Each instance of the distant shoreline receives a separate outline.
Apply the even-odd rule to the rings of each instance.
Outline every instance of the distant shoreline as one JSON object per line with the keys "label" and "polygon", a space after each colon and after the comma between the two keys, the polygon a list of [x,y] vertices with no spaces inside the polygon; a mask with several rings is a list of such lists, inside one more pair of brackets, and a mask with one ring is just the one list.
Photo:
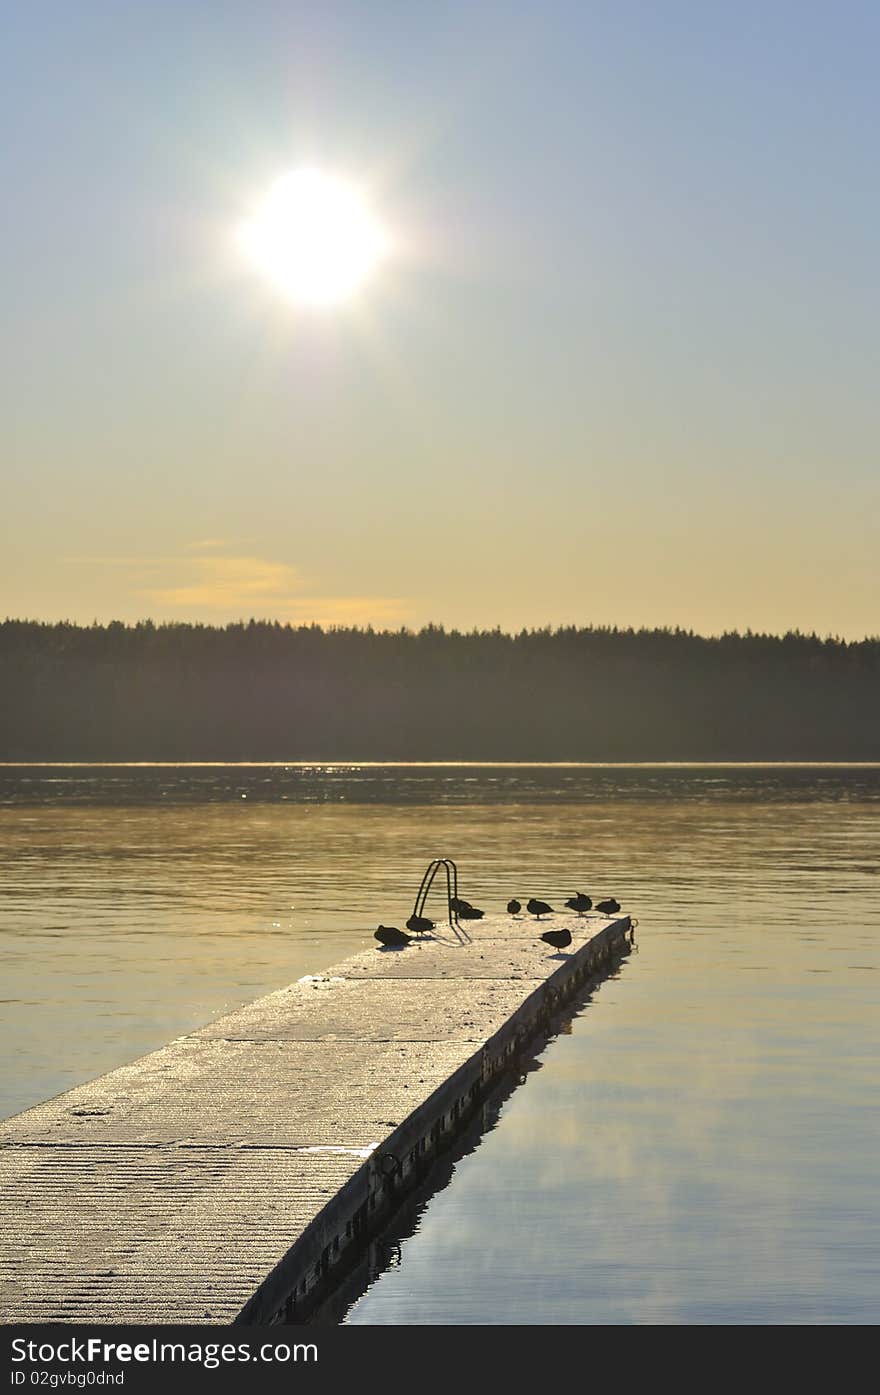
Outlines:
{"label": "distant shoreline", "polygon": [[0,769],[137,768],[197,769],[228,768],[265,769],[289,768],[329,771],[337,769],[497,769],[712,769],[880,769],[880,761],[838,760],[753,760],[559,761],[445,760],[441,761],[329,759],[308,760],[173,760],[169,761],[51,760],[0,760]]}
{"label": "distant shoreline", "polygon": [[417,633],[298,629],[258,621],[222,629],[194,626],[71,626],[0,622],[0,762],[19,764],[320,766],[627,767],[860,765],[880,761],[880,639],[851,643],[795,634],[778,637],[730,634],[713,640],[676,630],[632,631],[596,628],[462,634],[431,626]]}

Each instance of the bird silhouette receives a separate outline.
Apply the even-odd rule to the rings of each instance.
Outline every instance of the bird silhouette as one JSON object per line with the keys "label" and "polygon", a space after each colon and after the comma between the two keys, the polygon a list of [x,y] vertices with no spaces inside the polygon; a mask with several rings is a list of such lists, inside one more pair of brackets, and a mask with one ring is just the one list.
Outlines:
{"label": "bird silhouette", "polygon": [[415,933],[422,934],[429,933],[434,927],[434,922],[428,918],[413,914],[406,922],[407,929]]}
{"label": "bird silhouette", "polygon": [[544,914],[553,913],[553,909],[548,903],[532,897],[527,903],[527,911],[539,918]]}
{"label": "bird silhouette", "polygon": [[396,927],[389,927],[380,924],[373,936],[386,947],[404,947],[410,944],[412,937]]}
{"label": "bird silhouette", "polygon": [[620,911],[621,907],[619,902],[613,898],[609,898],[596,904],[596,910],[605,915],[613,915]]}
{"label": "bird silhouette", "polygon": [[565,906],[581,914],[591,910],[593,904],[591,898],[582,893],[577,893],[565,901]]}
{"label": "bird silhouette", "polygon": [[469,902],[462,898],[452,897],[449,904],[452,910],[460,919],[478,919],[484,917],[484,911],[475,907]]}
{"label": "bird silhouette", "polygon": [[509,914],[516,916],[521,911],[522,907],[520,901],[514,898],[509,901],[507,905],[507,910]]}
{"label": "bird silhouette", "polygon": [[558,949],[563,949],[572,943],[572,937],[570,931],[565,929],[547,931],[540,936],[541,940]]}

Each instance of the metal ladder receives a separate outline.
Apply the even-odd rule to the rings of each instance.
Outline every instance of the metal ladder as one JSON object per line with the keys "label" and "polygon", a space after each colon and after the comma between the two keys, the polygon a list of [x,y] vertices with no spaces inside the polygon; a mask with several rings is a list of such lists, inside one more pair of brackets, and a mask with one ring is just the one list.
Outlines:
{"label": "metal ladder", "polygon": [[415,900],[413,916],[422,916],[430,889],[440,868],[444,868],[446,881],[448,918],[450,926],[460,942],[470,942],[472,938],[460,923],[457,906],[458,900],[458,875],[456,863],[450,858],[440,857],[433,859],[428,865],[421,881]]}

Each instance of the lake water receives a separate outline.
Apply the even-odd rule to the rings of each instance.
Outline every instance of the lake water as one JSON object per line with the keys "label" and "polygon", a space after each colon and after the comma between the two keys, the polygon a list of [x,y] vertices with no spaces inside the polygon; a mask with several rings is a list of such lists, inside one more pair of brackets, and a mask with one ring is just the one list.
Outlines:
{"label": "lake water", "polygon": [[637,949],[596,991],[503,1105],[495,1125],[454,1168],[451,1184],[428,1201],[386,1268],[346,1314],[355,1323],[875,1323],[880,1315],[880,1220],[876,1196],[880,1038],[880,767],[0,766],[0,950],[4,1000],[2,1114],[12,1113],[137,1056],[239,1004],[365,947],[377,923],[405,919],[427,859],[447,852],[459,861],[463,896],[497,909],[511,896],[615,895],[638,920]]}

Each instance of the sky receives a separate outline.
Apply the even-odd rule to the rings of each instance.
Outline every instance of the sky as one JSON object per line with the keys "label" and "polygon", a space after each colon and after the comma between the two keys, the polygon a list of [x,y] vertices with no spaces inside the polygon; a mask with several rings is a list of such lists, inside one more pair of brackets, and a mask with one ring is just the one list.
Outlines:
{"label": "sky", "polygon": [[[0,616],[35,619],[228,621],[243,618],[384,626],[678,625],[704,632],[797,629],[855,639],[880,632],[878,313],[880,8],[872,1],[561,0],[329,1],[152,0],[148,3],[35,0],[6,7],[0,74],[3,335],[0,371]],[[243,256],[237,231],[281,175],[308,167],[358,186],[388,233],[388,254],[352,300],[321,309],[292,303]]]}

